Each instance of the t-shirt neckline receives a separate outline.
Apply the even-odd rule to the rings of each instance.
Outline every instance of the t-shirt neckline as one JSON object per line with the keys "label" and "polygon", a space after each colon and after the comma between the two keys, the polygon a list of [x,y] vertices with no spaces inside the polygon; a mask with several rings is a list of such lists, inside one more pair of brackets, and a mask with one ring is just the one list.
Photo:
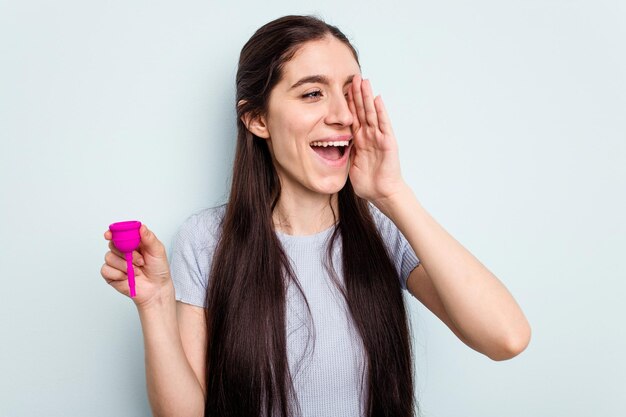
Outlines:
{"label": "t-shirt neckline", "polygon": [[276,235],[280,238],[287,241],[298,241],[302,242],[307,241],[314,241],[319,240],[326,237],[337,225],[337,223],[321,231],[314,234],[306,235],[291,235],[275,230]]}

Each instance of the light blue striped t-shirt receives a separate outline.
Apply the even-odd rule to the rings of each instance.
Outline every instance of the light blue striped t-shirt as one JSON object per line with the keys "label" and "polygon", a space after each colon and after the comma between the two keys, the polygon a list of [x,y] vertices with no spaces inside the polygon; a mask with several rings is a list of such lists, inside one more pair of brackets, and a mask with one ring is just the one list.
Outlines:
{"label": "light blue striped t-shirt", "polygon": [[[329,275],[324,265],[327,245],[334,226],[314,235],[296,236],[275,232],[282,244],[311,309],[310,318],[302,296],[293,283],[288,286],[286,303],[287,349],[289,366],[302,417],[326,416],[359,417],[364,415],[364,372],[365,368],[363,343],[352,322],[345,301]],[[209,274],[213,255],[220,232],[219,228],[226,206],[222,205],[193,213],[180,227],[173,241],[170,258],[171,272],[177,300],[196,306],[204,307]],[[406,281],[411,271],[419,264],[419,260],[405,238],[390,219],[370,203],[370,210],[396,270],[401,287],[406,290]],[[341,255],[341,240],[338,236],[333,253],[333,264],[339,279],[343,282]]]}

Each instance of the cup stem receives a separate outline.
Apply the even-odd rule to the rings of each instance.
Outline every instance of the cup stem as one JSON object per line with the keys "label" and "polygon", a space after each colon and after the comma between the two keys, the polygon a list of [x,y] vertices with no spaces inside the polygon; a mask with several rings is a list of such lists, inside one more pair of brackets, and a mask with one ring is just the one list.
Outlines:
{"label": "cup stem", "polygon": [[136,296],[135,287],[135,277],[133,265],[132,260],[132,252],[128,253],[129,252],[125,253],[125,257],[127,265],[127,269],[128,281],[130,293],[130,297],[133,298]]}

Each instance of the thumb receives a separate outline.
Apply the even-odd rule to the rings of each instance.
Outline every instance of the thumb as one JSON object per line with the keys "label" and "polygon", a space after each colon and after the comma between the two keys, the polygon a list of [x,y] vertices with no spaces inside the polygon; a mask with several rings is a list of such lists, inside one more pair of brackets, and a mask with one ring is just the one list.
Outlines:
{"label": "thumb", "polygon": [[146,227],[143,223],[140,229],[140,236],[141,240],[140,243],[139,248],[143,254],[153,256],[158,258],[165,257],[165,249],[162,243],[158,239],[154,233]]}

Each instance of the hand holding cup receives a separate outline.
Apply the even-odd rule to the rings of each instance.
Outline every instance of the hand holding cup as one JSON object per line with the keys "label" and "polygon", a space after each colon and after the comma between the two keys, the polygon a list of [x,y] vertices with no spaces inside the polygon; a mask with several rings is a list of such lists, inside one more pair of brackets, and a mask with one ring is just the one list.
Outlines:
{"label": "hand holding cup", "polygon": [[104,238],[109,241],[109,251],[105,256],[105,263],[101,269],[101,274],[108,284],[115,288],[118,292],[130,296],[138,306],[144,306],[164,294],[172,297],[174,292],[165,247],[157,238],[155,234],[138,221],[113,223],[104,234]]}

